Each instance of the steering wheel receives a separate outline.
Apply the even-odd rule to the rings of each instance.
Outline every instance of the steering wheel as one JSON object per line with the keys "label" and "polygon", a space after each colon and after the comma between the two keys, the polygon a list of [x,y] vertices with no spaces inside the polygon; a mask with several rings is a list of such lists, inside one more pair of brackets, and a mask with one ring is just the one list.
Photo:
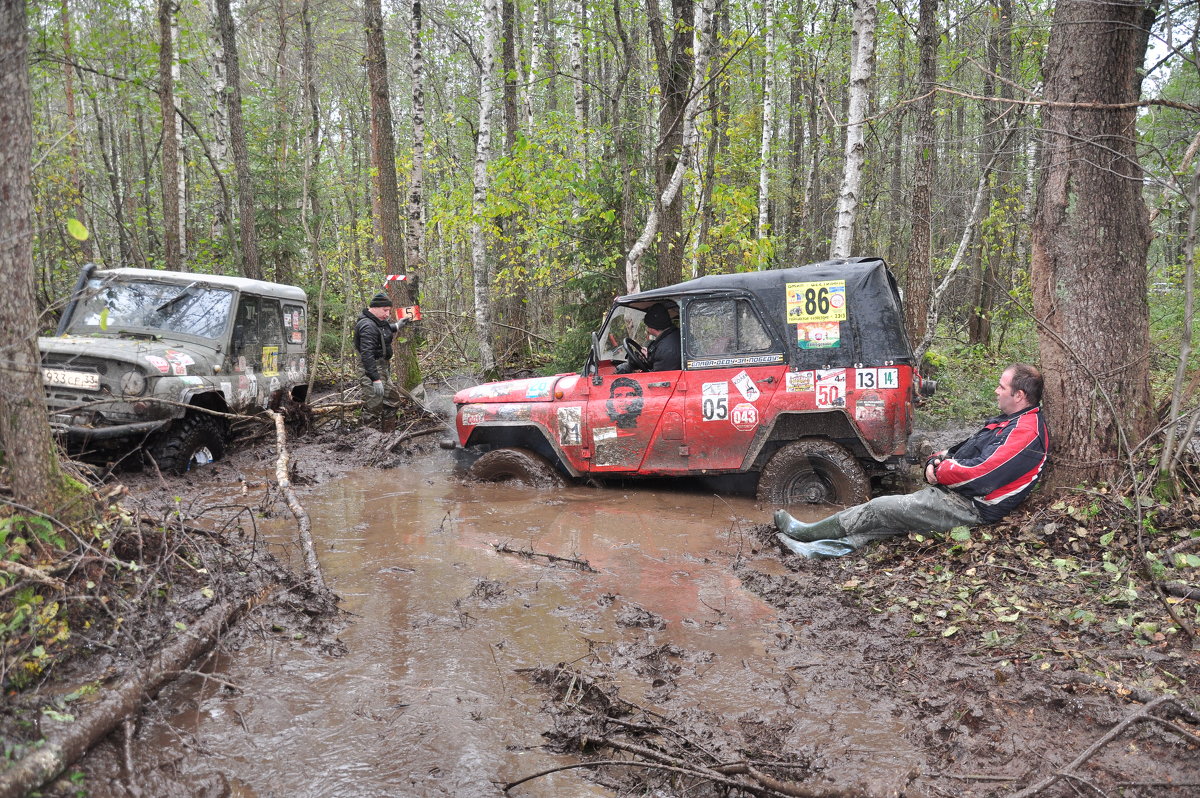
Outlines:
{"label": "steering wheel", "polygon": [[643,371],[650,369],[650,364],[647,358],[644,348],[635,340],[630,337],[626,337],[623,342],[628,362],[632,368],[637,371]]}

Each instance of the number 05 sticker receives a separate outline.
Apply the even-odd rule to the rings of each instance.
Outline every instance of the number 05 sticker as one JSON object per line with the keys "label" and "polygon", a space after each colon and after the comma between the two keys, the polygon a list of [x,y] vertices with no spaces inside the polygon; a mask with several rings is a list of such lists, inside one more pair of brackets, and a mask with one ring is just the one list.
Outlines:
{"label": "number 05 sticker", "polygon": [[702,394],[702,421],[723,421],[727,419],[729,414],[728,393],[728,382],[721,382],[703,383]]}

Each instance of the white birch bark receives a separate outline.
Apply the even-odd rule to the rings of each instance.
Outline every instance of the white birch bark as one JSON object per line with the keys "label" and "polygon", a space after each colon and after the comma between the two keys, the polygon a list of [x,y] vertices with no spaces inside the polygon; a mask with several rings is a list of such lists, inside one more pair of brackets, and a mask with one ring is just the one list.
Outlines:
{"label": "white birch bark", "polygon": [[658,231],[660,208],[674,201],[681,188],[698,139],[696,119],[705,82],[712,40],[712,19],[715,0],[702,0],[696,8],[694,24],[694,68],[684,113],[681,152],[670,181],[660,196],[655,198],[642,231],[626,256],[626,287],[628,293],[635,293],[641,290],[641,262],[647,249]]}
{"label": "white birch bark", "polygon": [[424,83],[424,64],[422,44],[422,0],[412,0],[410,33],[411,45],[410,63],[412,83],[412,163],[408,198],[406,242],[406,263],[409,270],[419,270],[424,263],[425,231],[423,212],[423,177],[425,122]]}
{"label": "white birch bark", "polygon": [[496,93],[495,68],[499,22],[499,0],[484,0],[484,38],[481,63],[479,116],[474,160],[471,235],[471,251],[475,306],[474,315],[482,371],[489,377],[495,372],[495,359],[491,339],[491,315],[490,275],[483,222],[483,215],[489,186],[487,168],[491,155],[491,118]]}
{"label": "white birch bark", "polygon": [[867,106],[874,63],[875,33],[877,15],[876,0],[855,0],[854,29],[857,35],[858,45],[853,55],[849,88],[849,101],[843,178],[838,198],[837,214],[830,252],[830,258],[843,258],[851,256],[859,195],[866,152],[864,131]]}
{"label": "white birch bark", "polygon": [[772,170],[771,153],[775,134],[776,48],[776,0],[764,0],[764,82],[760,147],[759,185],[758,196],[758,216],[756,236],[759,241],[769,236],[769,201],[770,177]]}
{"label": "white birch bark", "polygon": [[585,59],[583,47],[583,31],[586,24],[586,0],[577,0],[572,13],[573,19],[572,32],[570,42],[571,72],[573,89],[574,115],[578,138],[576,157],[582,168],[586,166],[588,148]]}
{"label": "white birch bark", "polygon": [[528,131],[532,130],[534,111],[534,88],[538,82],[541,69],[541,64],[543,41],[543,5],[542,0],[533,0],[533,15],[529,40],[529,66],[523,94],[522,113],[524,117],[524,128]]}

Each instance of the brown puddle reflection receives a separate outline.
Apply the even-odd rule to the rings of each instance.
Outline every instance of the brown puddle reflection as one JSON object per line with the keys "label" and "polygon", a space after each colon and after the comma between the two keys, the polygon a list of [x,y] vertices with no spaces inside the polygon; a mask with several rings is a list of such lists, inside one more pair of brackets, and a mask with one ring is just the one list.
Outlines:
{"label": "brown puddle reflection", "polygon": [[[216,662],[215,674],[242,689],[233,694],[210,682],[184,689],[186,710],[172,718],[147,719],[137,742],[145,756],[161,761],[165,750],[178,752],[172,767],[182,774],[222,773],[236,796],[497,796],[500,784],[565,761],[538,750],[547,719],[538,712],[545,698],[517,669],[578,660],[589,652],[589,641],[614,642],[637,634],[713,655],[706,669],[679,677],[678,689],[704,707],[731,719],[753,709],[761,697],[746,694],[747,669],[765,680],[779,680],[773,660],[774,612],[741,585],[730,567],[738,556],[751,557],[747,526],[770,520],[750,499],[640,487],[542,489],[460,483],[452,476],[449,457],[440,452],[396,470],[354,472],[313,489],[301,498],[311,518],[326,579],[355,619],[340,635],[349,652],[334,658],[266,629],[255,641]],[[876,750],[896,763],[906,758],[901,726],[846,697],[837,748]],[[526,783],[513,792],[522,796],[610,795],[572,770]],[[588,561],[595,573],[495,551],[496,544]],[[636,604],[667,622],[661,630],[622,627],[616,616]],[[640,680],[618,685],[626,699],[652,704]],[[268,533],[291,537],[293,525],[280,522]],[[764,571],[775,566],[769,552],[755,564]],[[828,735],[827,716],[812,729]]]}

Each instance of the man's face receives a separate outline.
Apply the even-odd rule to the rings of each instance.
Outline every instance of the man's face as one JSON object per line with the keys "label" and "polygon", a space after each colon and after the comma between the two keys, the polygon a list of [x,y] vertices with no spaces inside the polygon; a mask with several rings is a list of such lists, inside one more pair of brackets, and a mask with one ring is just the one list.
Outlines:
{"label": "man's face", "polygon": [[1008,415],[1020,411],[1029,405],[1025,392],[1018,390],[1014,391],[1011,386],[1012,370],[1006,370],[1001,376],[995,391],[999,408],[1002,414]]}
{"label": "man's face", "polygon": [[614,412],[620,415],[626,415],[630,410],[630,405],[638,398],[635,390],[629,386],[618,386],[613,391],[611,398],[612,405]]}
{"label": "man's face", "polygon": [[381,320],[387,320],[390,316],[392,309],[391,307],[370,307],[369,310],[372,315]]}

